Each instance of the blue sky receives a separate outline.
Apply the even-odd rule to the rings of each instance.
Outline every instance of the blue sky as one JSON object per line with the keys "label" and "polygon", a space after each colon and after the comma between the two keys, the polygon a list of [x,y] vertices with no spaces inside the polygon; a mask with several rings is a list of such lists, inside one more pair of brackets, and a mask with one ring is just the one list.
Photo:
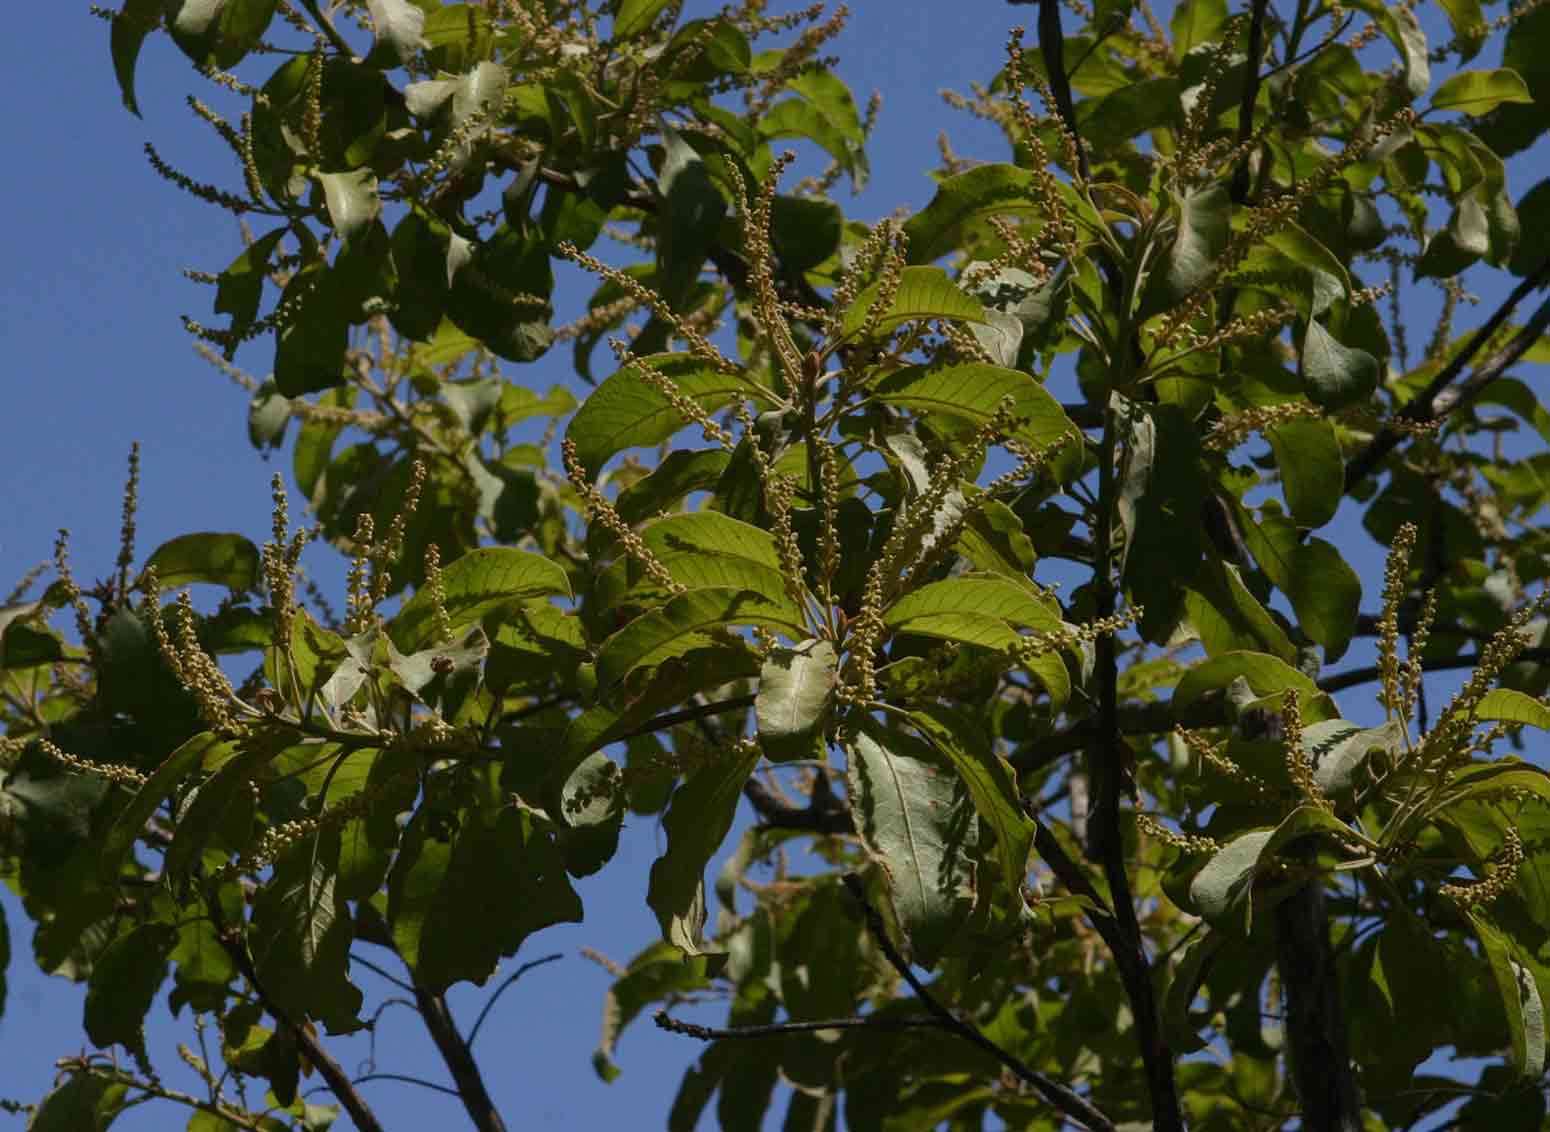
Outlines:
{"label": "blue sky", "polygon": [[[134,439],[143,444],[141,554],[174,535],[197,530],[235,530],[261,540],[269,524],[269,477],[289,456],[268,463],[247,444],[245,396],[195,356],[178,316],[209,317],[210,291],[183,278],[184,269],[220,270],[240,247],[231,217],[172,188],[152,174],[140,149],[150,139],[176,167],[224,183],[236,176],[224,153],[182,104],[201,82],[163,36],[149,40],[137,75],[143,121],[121,109],[107,54],[107,26],[69,0],[31,6],[25,26],[0,39],[0,57],[12,94],[4,128],[12,172],[0,182],[0,212],[13,218],[0,237],[9,269],[0,280],[0,357],[6,358],[10,406],[4,418],[10,489],[0,525],[0,590],[49,554],[57,527],[71,527],[77,576],[104,576],[115,554],[125,453]],[[563,960],[532,973],[502,999],[477,1048],[495,1097],[518,1125],[573,1128],[654,1126],[664,1117],[683,1070],[699,1052],[693,1043],[638,1024],[620,1043],[621,1078],[605,1087],[589,1067],[608,975],[576,953],[586,945],[623,962],[657,933],[643,898],[648,867],[663,845],[654,822],[636,819],[604,875],[579,882],[588,920],[540,934],[519,960],[561,951]],[[885,98],[871,152],[872,184],[846,213],[868,220],[930,200],[938,131],[946,128],[965,157],[1004,158],[997,132],[942,105],[939,89],[990,79],[1000,64],[1008,27],[1032,20],[1033,8],[921,1],[862,5],[834,49],[860,101],[875,87]],[[9,997],[0,1021],[0,1097],[35,1100],[46,1090],[54,1059],[79,1050],[81,991],[63,980],[42,978],[30,960],[30,930],[9,892],[3,894],[13,944]],[[456,1100],[386,1081],[362,1087],[396,1127],[462,1126]],[[378,1070],[446,1078],[414,1019],[390,1009],[375,1053]],[[1381,567],[1376,549],[1345,512],[1325,535],[1352,553],[1371,594]],[[158,1005],[150,1032],[152,1055],[172,1083],[180,1079],[174,1043],[188,1038],[187,1022],[172,1023]],[[512,374],[538,388],[568,380],[567,350]],[[125,1129],[180,1127],[169,1108],[153,1106],[120,1122]],[[466,989],[453,994],[453,1008],[468,1026],[486,991]],[[369,1055],[365,1039],[339,1045],[339,1058],[351,1070]],[[261,376],[267,370],[269,345],[261,342],[238,359]],[[1545,172],[1515,164],[1514,197]],[[381,1002],[384,983],[364,971],[358,978],[370,1001]],[[1368,693],[1358,690],[1349,713],[1361,717]]]}

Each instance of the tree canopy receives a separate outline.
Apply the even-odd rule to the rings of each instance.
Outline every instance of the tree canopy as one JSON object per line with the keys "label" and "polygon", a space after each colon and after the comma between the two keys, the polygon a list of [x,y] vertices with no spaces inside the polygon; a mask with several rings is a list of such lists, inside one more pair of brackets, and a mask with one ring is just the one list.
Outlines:
{"label": "tree canopy", "polygon": [[[1539,1128],[1546,1115],[1546,1000],[1550,995],[1550,774],[1528,748],[1549,725],[1550,415],[1526,377],[1550,355],[1550,185],[1508,183],[1543,160],[1550,121],[1550,5],[1310,0],[1185,0],[1159,15],[1143,0],[1036,0],[995,76],[951,76],[958,104],[1005,135],[1002,153],[939,152],[928,206],[869,224],[845,212],[843,189],[865,183],[875,115],[835,74],[845,9],[772,13],[758,0],[692,19],[672,0],[130,0],[106,16],[110,61],[128,112],[146,38],[168,35],[210,91],[190,108],[231,150],[225,168],[189,174],[146,146],[155,173],[243,222],[235,258],[208,274],[214,313],[184,320],[200,351],[251,393],[248,440],[287,456],[269,534],[197,531],[139,552],[139,449],[131,453],[117,560],[79,565],[61,533],[47,586],[26,577],[0,613],[0,863],[32,922],[39,969],[85,983],[85,1042],[28,1113],[37,1132],[107,1129],[128,1108],[153,1101],[197,1131],[397,1127],[332,1052],[329,1039],[377,1025],[359,970],[389,970],[435,1046],[471,1129],[499,1132],[523,1117],[498,1111],[446,992],[524,977],[546,928],[585,917],[574,881],[610,867],[624,822],[660,823],[662,848],[643,894],[662,935],[613,970],[593,1066],[610,1081],[620,1032],[648,1021],[683,1037],[685,1070],[668,1129],[1268,1129]],[[144,1020],[168,1009],[200,1034],[192,1092],[162,1078]],[[324,592],[305,563],[332,550],[349,563],[342,593]],[[592,279],[584,311],[556,311],[557,270]],[[1383,576],[1359,570],[1358,538],[1383,548]]]}

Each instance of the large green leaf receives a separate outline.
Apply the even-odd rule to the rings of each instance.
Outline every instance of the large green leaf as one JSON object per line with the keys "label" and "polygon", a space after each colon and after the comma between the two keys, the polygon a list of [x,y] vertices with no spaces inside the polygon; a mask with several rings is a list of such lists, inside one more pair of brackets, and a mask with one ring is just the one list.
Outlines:
{"label": "large green leaf", "polygon": [[104,836],[101,848],[101,868],[104,879],[116,879],[123,868],[135,842],[145,831],[146,823],[189,773],[207,759],[219,759],[234,746],[211,732],[202,732],[189,739],[170,754],[144,784],[139,788]]}
{"label": "large green leaf", "polygon": [[1252,830],[1238,835],[1219,850],[1194,876],[1189,887],[1190,899],[1206,919],[1220,925],[1235,923],[1227,918],[1242,905],[1243,911],[1241,923],[1246,929],[1251,923],[1252,904],[1250,898],[1252,883],[1263,862],[1272,858],[1279,847],[1306,834],[1322,831],[1339,833],[1347,827],[1322,806],[1300,806],[1273,828]]}
{"label": "large green leaf", "polygon": [[1332,544],[1317,538],[1303,538],[1295,523],[1283,516],[1270,516],[1256,524],[1242,511],[1241,529],[1246,546],[1271,583],[1288,596],[1302,630],[1324,649],[1326,664],[1336,661],[1345,653],[1355,628],[1362,590],[1359,577]]}
{"label": "large green leaf", "polygon": [[[943,269],[929,266],[905,267],[889,306],[878,314],[875,331],[885,336],[904,322],[943,319],[985,324],[987,316],[981,304],[958,287]],[[865,328],[880,294],[880,283],[874,283],[862,291],[845,314],[841,329],[842,336],[849,337],[859,333]]]}
{"label": "large green leaf", "polygon": [[1296,690],[1305,709],[1313,699],[1321,695],[1312,679],[1279,657],[1251,651],[1230,651],[1204,660],[1192,667],[1178,682],[1172,698],[1176,711],[1181,715],[1208,692],[1224,688],[1240,677],[1246,680],[1255,694],[1260,697],[1278,696],[1288,689]]}
{"label": "large green leaf", "polygon": [[77,1073],[68,1076],[45,1097],[27,1126],[29,1132],[106,1132],[122,1109],[128,1093],[128,1086],[94,1074]]}
{"label": "large green leaf", "polygon": [[323,192],[330,223],[343,239],[349,240],[381,215],[381,206],[377,178],[371,169],[359,169],[346,172],[315,174]]}
{"label": "large green leaf", "polygon": [[690,424],[663,391],[640,376],[635,366],[647,366],[706,412],[715,412],[740,399],[759,401],[759,390],[738,372],[724,372],[689,354],[663,354],[641,359],[605,380],[587,397],[567,428],[567,438],[575,443],[578,458],[590,474],[595,474],[610,457],[628,448],[659,444]]}
{"label": "large green leaf", "polygon": [[1170,23],[1170,30],[1174,38],[1174,50],[1181,58],[1196,47],[1213,41],[1227,21],[1228,15],[1226,0],[1182,0],[1175,8]]}
{"label": "large green leaf", "polygon": [[1438,86],[1431,99],[1431,107],[1435,110],[1456,110],[1472,116],[1480,116],[1505,103],[1533,104],[1534,99],[1523,79],[1514,70],[1503,68],[1489,71],[1466,71],[1452,75]]}
{"label": "large green leaf", "polygon": [[1213,656],[1232,651],[1248,650],[1269,652],[1289,662],[1295,659],[1296,651],[1281,626],[1246,587],[1237,568],[1208,555],[1184,595],[1184,610],[1207,652]]}
{"label": "large green leaf", "polygon": [[146,1016],[166,975],[168,958],[178,939],[177,930],[167,923],[149,922],[138,926],[117,939],[95,963],[85,999],[84,1026],[88,1039],[101,1048],[121,1043],[134,1054],[143,1056]]}
{"label": "large green leaf", "polygon": [[1021,906],[1021,893],[1035,831],[1034,823],[1022,808],[1016,783],[1008,764],[995,751],[977,724],[963,713],[942,706],[929,706],[908,713],[908,720],[952,766],[967,788],[976,810],[995,833],[997,856],[1013,909]]}
{"label": "large green leaf", "polygon": [[1376,388],[1380,374],[1380,365],[1373,356],[1361,350],[1342,345],[1318,321],[1310,321],[1307,326],[1300,357],[1301,371],[1307,393],[1314,402],[1327,409],[1338,409],[1365,400]]}
{"label": "large green leaf", "polygon": [[1486,693],[1475,708],[1474,718],[1484,721],[1498,721],[1531,725],[1544,730],[1550,730],[1550,709],[1542,700],[1512,689],[1500,688]]}
{"label": "large green leaf", "polygon": [[[1212,276],[1218,258],[1226,247],[1231,235],[1232,203],[1226,185],[1217,184],[1207,188],[1189,192],[1178,200],[1179,219],[1175,238],[1158,278],[1163,285],[1171,305],[1208,281]],[[1175,11],[1181,13],[1191,8],[1204,6],[1205,0],[1194,0],[1194,4],[1184,3]]]}
{"label": "large green leaf", "polygon": [[1537,1081],[1544,1075],[1546,1062],[1546,1029],[1544,1008],[1537,982],[1532,973],[1515,956],[1511,937],[1494,923],[1483,908],[1470,908],[1468,918],[1488,962],[1500,996],[1511,1040],[1512,1065],[1524,1080]]}
{"label": "large green leaf", "polygon": [[166,24],[172,39],[198,67],[229,70],[259,43],[277,8],[278,0],[164,0]]}
{"label": "large green leaf", "polygon": [[[569,580],[562,566],[540,555],[503,547],[488,547],[470,551],[445,568],[442,575],[445,608],[454,634],[502,607],[544,596],[570,596]],[[431,594],[423,589],[407,602],[391,622],[389,631],[395,645],[404,653],[416,652],[434,643],[436,628],[435,604]]]}
{"label": "large green leaf", "polygon": [[1266,436],[1275,456],[1289,510],[1300,527],[1317,528],[1333,519],[1344,493],[1344,466],[1333,423],[1327,419],[1305,419],[1283,422],[1269,430]]}
{"label": "large green leaf", "polygon": [[730,829],[743,786],[759,761],[758,749],[744,748],[738,756],[725,754],[694,772],[674,794],[663,824],[668,849],[651,867],[646,901],[657,915],[665,940],[691,956],[702,953],[702,933],[706,915],[704,871]]}
{"label": "large green leaf", "polygon": [[198,533],[179,536],[159,546],[148,558],[145,569],[156,569],[159,587],[172,590],[192,583],[205,583],[224,586],[236,593],[251,592],[257,588],[259,577],[259,552],[252,542],[242,535],[225,533]]}
{"label": "large green leaf", "polygon": [[163,0],[126,0],[124,6],[113,17],[110,33],[110,51],[124,106],[138,117],[140,113],[134,88],[135,72],[139,53],[145,39],[159,24],[163,10]]}
{"label": "large green leaf", "polygon": [[973,895],[972,855],[976,838],[967,793],[934,747],[898,730],[867,721],[847,753],[847,784],[857,830],[873,857],[881,864],[894,914],[911,944],[914,961],[930,968],[966,914]]}
{"label": "large green leaf", "polygon": [[1377,727],[1364,729],[1344,719],[1335,719],[1311,724],[1304,730],[1303,745],[1313,765],[1315,781],[1323,793],[1331,797],[1342,797],[1365,782],[1364,771],[1373,752],[1380,752],[1388,757],[1392,766],[1404,751],[1404,726],[1397,721],[1390,721]]}
{"label": "large green leaf", "polygon": [[921,413],[944,413],[981,426],[991,419],[1003,398],[1011,397],[1014,416],[1019,422],[1013,437],[1040,448],[1069,434],[1073,426],[1057,400],[1027,373],[979,363],[928,369],[921,367],[909,367],[896,371],[874,385],[871,392],[880,401]]}
{"label": "large green leaf", "polygon": [[1019,637],[1009,626],[1013,625],[1048,632],[1061,627],[1059,606],[1052,600],[1008,579],[994,576],[967,575],[927,584],[904,594],[884,611],[884,624],[893,629],[999,649],[1009,648]]}
{"label": "large green leaf", "polygon": [[916,213],[906,222],[904,230],[909,239],[909,261],[915,264],[929,263],[959,247],[965,227],[980,217],[1011,212],[1039,214],[1043,209],[1033,198],[1030,191],[1034,178],[1033,172],[1010,164],[992,163],[978,166],[941,180],[928,207]]}
{"label": "large green leaf", "polygon": [[714,586],[679,595],[660,608],[640,616],[605,641],[596,656],[597,675],[601,685],[615,685],[637,668],[656,666],[693,649],[716,643],[716,630],[735,625],[764,625],[804,634],[801,626],[788,624],[786,603],[754,591]]}
{"label": "large green leaf", "polygon": [[657,184],[662,199],[656,245],[657,283],[662,295],[673,308],[682,310],[690,296],[713,244],[727,204],[710,176],[698,152],[675,130],[665,124],[661,129],[663,156]]}
{"label": "large green leaf", "polygon": [[837,676],[838,658],[833,643],[813,638],[794,648],[775,648],[766,656],[761,669],[755,708],[759,736],[766,752],[772,756],[802,757],[811,752],[812,740],[827,716]]}

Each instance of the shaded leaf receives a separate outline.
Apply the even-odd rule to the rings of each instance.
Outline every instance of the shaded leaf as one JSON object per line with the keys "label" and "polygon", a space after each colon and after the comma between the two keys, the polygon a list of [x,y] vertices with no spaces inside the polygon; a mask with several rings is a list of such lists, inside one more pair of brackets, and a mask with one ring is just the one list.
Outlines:
{"label": "shaded leaf", "polygon": [[1532,104],[1534,100],[1522,77],[1508,67],[1489,71],[1465,71],[1454,74],[1440,84],[1430,100],[1432,108],[1438,110],[1456,110],[1472,116],[1479,116],[1505,103],[1521,103]]}
{"label": "shaded leaf", "polygon": [[766,657],[761,668],[755,708],[759,736],[768,754],[804,753],[811,748],[811,739],[820,728],[827,716],[837,676],[838,660],[833,643],[813,638],[794,648],[774,648]]}
{"label": "shaded leaf", "polygon": [[149,922],[138,926],[117,939],[95,963],[85,999],[84,1026],[88,1038],[100,1048],[120,1043],[136,1055],[143,1055],[145,1018],[166,975],[168,958],[177,941],[177,930],[165,923]]}
{"label": "shaded leaf", "polygon": [[[242,535],[229,533],[197,533],[179,536],[159,546],[148,558],[145,570],[155,569],[159,586],[166,591],[194,583],[221,585],[239,594],[257,590],[259,579],[259,552],[252,542]],[[141,581],[146,577],[142,570]]]}
{"label": "shaded leaf", "polygon": [[1474,907],[1468,911],[1468,918],[1489,964],[1502,1004],[1511,1041],[1512,1064],[1523,1079],[1536,1081],[1544,1074],[1546,1059],[1546,1035],[1544,1009],[1538,985],[1532,973],[1514,957],[1510,937],[1492,922],[1484,908]]}
{"label": "shaded leaf", "polygon": [[802,633],[802,627],[787,624],[785,604],[754,591],[712,586],[679,595],[660,608],[640,616],[605,641],[597,655],[597,675],[601,685],[615,685],[637,668],[655,666],[669,659],[716,642],[716,630],[733,625],[766,625]]}

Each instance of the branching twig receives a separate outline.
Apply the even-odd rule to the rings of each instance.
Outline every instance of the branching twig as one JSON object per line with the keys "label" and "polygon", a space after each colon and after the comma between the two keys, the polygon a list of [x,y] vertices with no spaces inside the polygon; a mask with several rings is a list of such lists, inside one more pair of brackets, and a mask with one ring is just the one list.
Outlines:
{"label": "branching twig", "polygon": [[1071,1119],[1090,1129],[1113,1131],[1114,1124],[1087,1100],[1066,1086],[1040,1073],[984,1035],[977,1027],[960,1019],[945,1007],[916,976],[909,963],[894,945],[878,912],[866,897],[860,877],[848,872],[842,879],[847,889],[861,907],[870,933],[887,960],[905,981],[920,1001],[942,1026],[994,1057],[1030,1086],[1048,1103]]}
{"label": "branching twig", "polygon": [[[1479,352],[1507,321],[1520,302],[1536,289],[1550,283],[1550,258],[1521,281],[1464,346],[1438,373],[1424,390],[1408,401],[1398,414],[1399,419],[1415,423],[1430,423],[1468,403],[1534,345],[1550,323],[1550,299],[1543,304],[1529,321],[1502,350],[1481,365],[1464,384],[1447,397],[1449,389]],[[1400,442],[1405,433],[1400,429],[1385,427],[1346,465],[1345,488],[1348,493],[1359,485]]]}
{"label": "branching twig", "polygon": [[414,1076],[387,1072],[373,1072],[354,1079],[356,1084],[382,1080],[411,1084],[459,1098],[459,1093],[454,1088]]}
{"label": "branching twig", "polygon": [[493,992],[482,1008],[467,1038],[467,1044],[471,1049],[474,1044],[480,1030],[491,1010],[504,992],[513,985],[527,972],[538,967],[564,958],[559,952],[521,965],[518,969],[505,979],[501,985]]}

